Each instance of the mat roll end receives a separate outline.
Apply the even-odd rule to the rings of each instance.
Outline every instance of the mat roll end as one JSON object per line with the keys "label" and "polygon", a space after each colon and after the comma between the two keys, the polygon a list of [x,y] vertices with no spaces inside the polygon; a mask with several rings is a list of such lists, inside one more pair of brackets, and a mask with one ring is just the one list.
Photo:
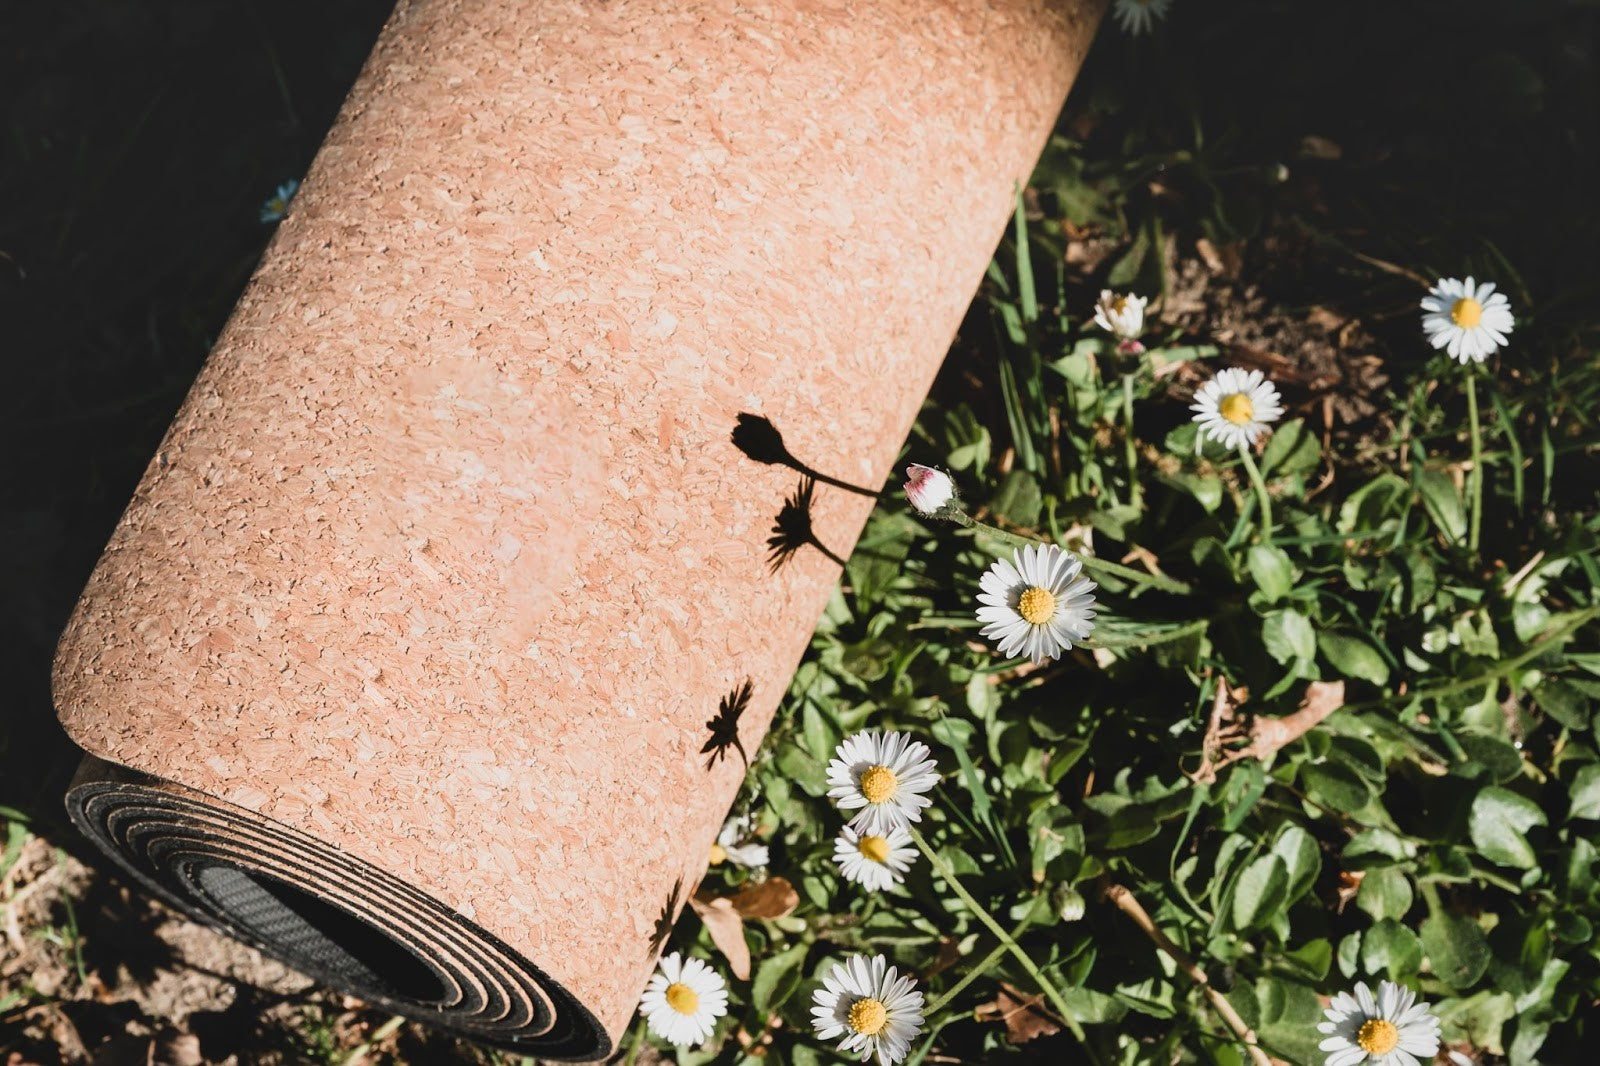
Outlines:
{"label": "mat roll end", "polygon": [[577,1061],[602,1060],[614,1050],[611,1038],[589,1010],[524,956],[464,916],[381,869],[321,843],[303,833],[206,794],[88,756],[67,791],[66,805],[73,822],[128,874],[174,908],[301,971],[321,983],[372,1004],[485,1045],[541,1058]]}

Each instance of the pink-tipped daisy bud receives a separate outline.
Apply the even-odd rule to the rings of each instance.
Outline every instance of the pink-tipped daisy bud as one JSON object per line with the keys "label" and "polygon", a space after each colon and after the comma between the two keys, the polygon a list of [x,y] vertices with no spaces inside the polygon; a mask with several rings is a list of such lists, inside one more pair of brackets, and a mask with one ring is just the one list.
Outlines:
{"label": "pink-tipped daisy bud", "polygon": [[933,515],[951,503],[955,497],[955,486],[949,475],[937,469],[912,463],[907,469],[907,480],[904,491],[913,508],[923,515]]}

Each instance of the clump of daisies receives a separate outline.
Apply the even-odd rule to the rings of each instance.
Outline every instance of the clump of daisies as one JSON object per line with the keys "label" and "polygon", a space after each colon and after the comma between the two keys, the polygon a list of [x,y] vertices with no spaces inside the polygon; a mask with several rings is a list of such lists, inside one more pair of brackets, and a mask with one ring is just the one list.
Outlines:
{"label": "clump of daisies", "polygon": [[1493,283],[1476,284],[1472,276],[1465,279],[1440,278],[1419,304],[1425,313],[1422,320],[1424,333],[1434,349],[1445,349],[1450,356],[1462,363],[1485,361],[1489,355],[1505,344],[1514,324],[1507,297],[1497,292]]}
{"label": "clump of daisies", "polygon": [[828,766],[829,796],[843,812],[856,811],[848,825],[858,834],[886,837],[896,828],[903,830],[921,818],[921,811],[932,804],[925,794],[938,782],[937,766],[928,747],[908,734],[865,731],[844,738]]}
{"label": "clump of daisies", "polygon": [[1281,417],[1284,410],[1276,388],[1261,371],[1226,368],[1198,389],[1191,408],[1202,435],[1228,448],[1242,451],[1253,446],[1260,434]]}
{"label": "clump of daisies", "polygon": [[650,1031],[670,1043],[680,1046],[699,1045],[710,1037],[715,1027],[715,1019],[727,1014],[727,989],[723,978],[704,961],[693,957],[684,959],[676,951],[662,959],[641,997],[640,1010]]}
{"label": "clump of daisies", "polygon": [[262,224],[274,223],[283,219],[299,187],[299,180],[291,180],[279,185],[274,194],[265,201],[260,208],[259,219]]}
{"label": "clump of daisies", "polygon": [[906,1058],[912,1042],[920,1032],[923,1024],[923,996],[909,977],[900,975],[884,956],[855,955],[833,968],[813,995],[813,1027],[821,1040],[840,1038],[837,1048],[841,1053],[854,1054],[864,1063],[875,1056],[882,1066],[893,1066]]}
{"label": "clump of daisies", "polygon": [[1140,341],[1143,331],[1145,309],[1149,299],[1132,294],[1118,294],[1110,290],[1102,290],[1095,311],[1094,321],[1097,326],[1119,338],[1118,350],[1126,354],[1138,354],[1146,350]]}
{"label": "clump of daisies", "polygon": [[1164,18],[1173,0],[1116,0],[1113,10],[1113,14],[1122,30],[1133,36],[1137,36],[1152,29],[1156,21]]}
{"label": "clump of daisies", "polygon": [[1420,1062],[1430,1061],[1438,1052],[1440,1023],[1428,1004],[1418,1001],[1413,991],[1388,980],[1382,980],[1375,996],[1365,983],[1357,983],[1353,994],[1343,991],[1334,997],[1325,1012],[1327,1020],[1317,1026],[1327,1037],[1318,1045],[1327,1055],[1324,1066],[1420,1066]]}
{"label": "clump of daisies", "polygon": [[834,862],[846,879],[861,885],[870,891],[882,891],[903,880],[903,875],[915,860],[917,853],[908,830],[897,826],[881,834],[859,833],[847,824],[841,830],[834,844]]}
{"label": "clump of daisies", "polygon": [[984,624],[980,634],[996,642],[1002,654],[1011,657],[1026,655],[1035,665],[1058,658],[1062,652],[1086,640],[1093,631],[1095,614],[1093,591],[1097,585],[1082,575],[1082,560],[1054,545],[1038,544],[1020,548],[1012,560],[998,559],[981,578],[977,618]]}

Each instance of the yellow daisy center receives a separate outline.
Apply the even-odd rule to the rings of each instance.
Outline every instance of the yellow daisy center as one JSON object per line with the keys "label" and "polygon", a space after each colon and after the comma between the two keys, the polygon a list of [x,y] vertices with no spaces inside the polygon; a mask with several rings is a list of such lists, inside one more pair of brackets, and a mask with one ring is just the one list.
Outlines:
{"label": "yellow daisy center", "polygon": [[1251,421],[1254,413],[1252,400],[1247,393],[1233,393],[1223,398],[1218,405],[1218,411],[1222,418],[1235,425],[1244,425]]}
{"label": "yellow daisy center", "polygon": [[861,855],[874,862],[880,864],[885,864],[891,850],[886,837],[874,835],[861,836],[858,842],[857,849]]}
{"label": "yellow daisy center", "polygon": [[1385,1019],[1375,1018],[1364,1022],[1358,1030],[1356,1042],[1360,1049],[1371,1055],[1382,1055],[1394,1050],[1398,1045],[1400,1036],[1398,1028],[1391,1022]]}
{"label": "yellow daisy center", "polygon": [[1127,296],[1116,296],[1110,302],[1110,309],[1111,313],[1119,315],[1126,311],[1128,304]]}
{"label": "yellow daisy center", "polygon": [[850,1028],[859,1034],[867,1036],[876,1036],[887,1026],[888,1016],[885,1005],[877,999],[868,997],[857,1000],[849,1009],[847,1020]]}
{"label": "yellow daisy center", "polygon": [[670,1008],[683,1015],[692,1015],[697,1011],[699,1003],[699,996],[694,990],[684,983],[678,982],[669,985],[665,991],[665,1000]]}
{"label": "yellow daisy center", "polygon": [[1483,314],[1483,306],[1477,300],[1470,298],[1462,298],[1455,301],[1451,309],[1450,316],[1455,324],[1464,329],[1471,329],[1479,325]]}
{"label": "yellow daisy center", "polygon": [[1054,616],[1057,602],[1054,593],[1047,589],[1035,586],[1025,589],[1019,597],[1017,607],[1018,612],[1024,620],[1033,625],[1041,625],[1047,622]]}
{"label": "yellow daisy center", "polygon": [[724,862],[727,858],[727,853],[724,847],[719,843],[712,843],[710,847],[710,865],[714,866]]}
{"label": "yellow daisy center", "polygon": [[870,803],[877,804],[885,802],[893,796],[898,784],[898,780],[894,772],[884,765],[874,765],[863,771],[860,777],[859,786],[864,796]]}

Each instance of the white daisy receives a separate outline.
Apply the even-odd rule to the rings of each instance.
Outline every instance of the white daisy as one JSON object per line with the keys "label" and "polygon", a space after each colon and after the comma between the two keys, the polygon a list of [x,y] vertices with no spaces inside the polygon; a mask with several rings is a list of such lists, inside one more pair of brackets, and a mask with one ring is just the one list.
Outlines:
{"label": "white daisy", "polygon": [[881,891],[902,880],[902,875],[915,860],[917,853],[908,830],[898,827],[892,828],[885,834],[859,834],[848,825],[842,828],[835,842],[834,861],[844,876],[872,891]]}
{"label": "white daisy", "polygon": [[1137,340],[1142,333],[1145,309],[1149,299],[1132,294],[1122,295],[1103,289],[1096,307],[1094,321],[1101,328],[1125,340]]}
{"label": "white daisy", "polygon": [[716,1018],[727,1013],[727,990],[723,978],[700,958],[681,959],[680,953],[674,952],[661,960],[658,972],[653,975],[641,998],[640,1009],[651,1032],[675,1045],[683,1046],[703,1043],[713,1032]]}
{"label": "white daisy", "polygon": [[1474,279],[1470,276],[1464,279],[1441,278],[1419,304],[1425,312],[1422,323],[1423,329],[1434,349],[1446,349],[1449,355],[1464,364],[1470,361],[1482,362],[1497,349],[1505,345],[1515,323],[1505,294],[1495,292],[1495,284],[1486,282],[1475,286]]}
{"label": "white daisy", "polygon": [[1334,997],[1325,1012],[1327,1020],[1318,1025],[1319,1031],[1328,1035],[1318,1046],[1328,1054],[1324,1066],[1419,1066],[1419,1060],[1430,1061],[1438,1051],[1440,1023],[1427,1004],[1417,1001],[1414,991],[1384,979],[1375,998],[1364,982],[1356,984],[1353,996],[1343,991]]}
{"label": "white daisy", "polygon": [[1171,0],[1116,0],[1113,12],[1121,28],[1131,35],[1136,36],[1151,29],[1156,21],[1164,17],[1171,4]]}
{"label": "white daisy", "polygon": [[263,203],[259,213],[259,220],[263,223],[272,223],[282,220],[285,216],[289,206],[299,187],[299,181],[292,179],[279,186],[273,196]]}
{"label": "white daisy", "polygon": [[955,501],[956,495],[954,483],[949,474],[937,469],[913,463],[906,470],[907,476],[904,491],[913,508],[923,515],[933,515]]}
{"label": "white daisy", "polygon": [[979,633],[995,641],[1001,653],[1009,657],[1027,655],[1035,665],[1055,659],[1075,643],[1085,641],[1094,629],[1094,583],[1081,575],[1082,561],[1055,545],[1029,545],[1016,552],[1013,561],[997,560],[981,578],[977,618],[985,624]]}
{"label": "white daisy", "polygon": [[894,1066],[906,1057],[912,1040],[921,1032],[923,997],[909,977],[900,976],[881,954],[870,958],[858,954],[833,968],[813,995],[813,1024],[818,1038],[829,1041],[843,1034],[837,1050],[846,1053],[858,1053],[862,1063],[876,1055],[881,1066]]}
{"label": "white daisy", "polygon": [[741,867],[754,868],[766,866],[769,861],[769,850],[767,846],[754,841],[751,834],[752,828],[749,817],[728,818],[710,850],[710,864],[714,866],[726,861]]}
{"label": "white daisy", "polygon": [[1263,431],[1282,416],[1283,408],[1276,388],[1261,371],[1226,368],[1199,388],[1191,408],[1203,435],[1227,447],[1241,450],[1252,446]]}
{"label": "white daisy", "polygon": [[863,732],[849,736],[840,743],[828,768],[829,796],[843,812],[861,808],[849,823],[857,833],[883,836],[920,819],[921,810],[932,804],[924,794],[939,781],[935,764],[926,745],[911,739],[910,734]]}

